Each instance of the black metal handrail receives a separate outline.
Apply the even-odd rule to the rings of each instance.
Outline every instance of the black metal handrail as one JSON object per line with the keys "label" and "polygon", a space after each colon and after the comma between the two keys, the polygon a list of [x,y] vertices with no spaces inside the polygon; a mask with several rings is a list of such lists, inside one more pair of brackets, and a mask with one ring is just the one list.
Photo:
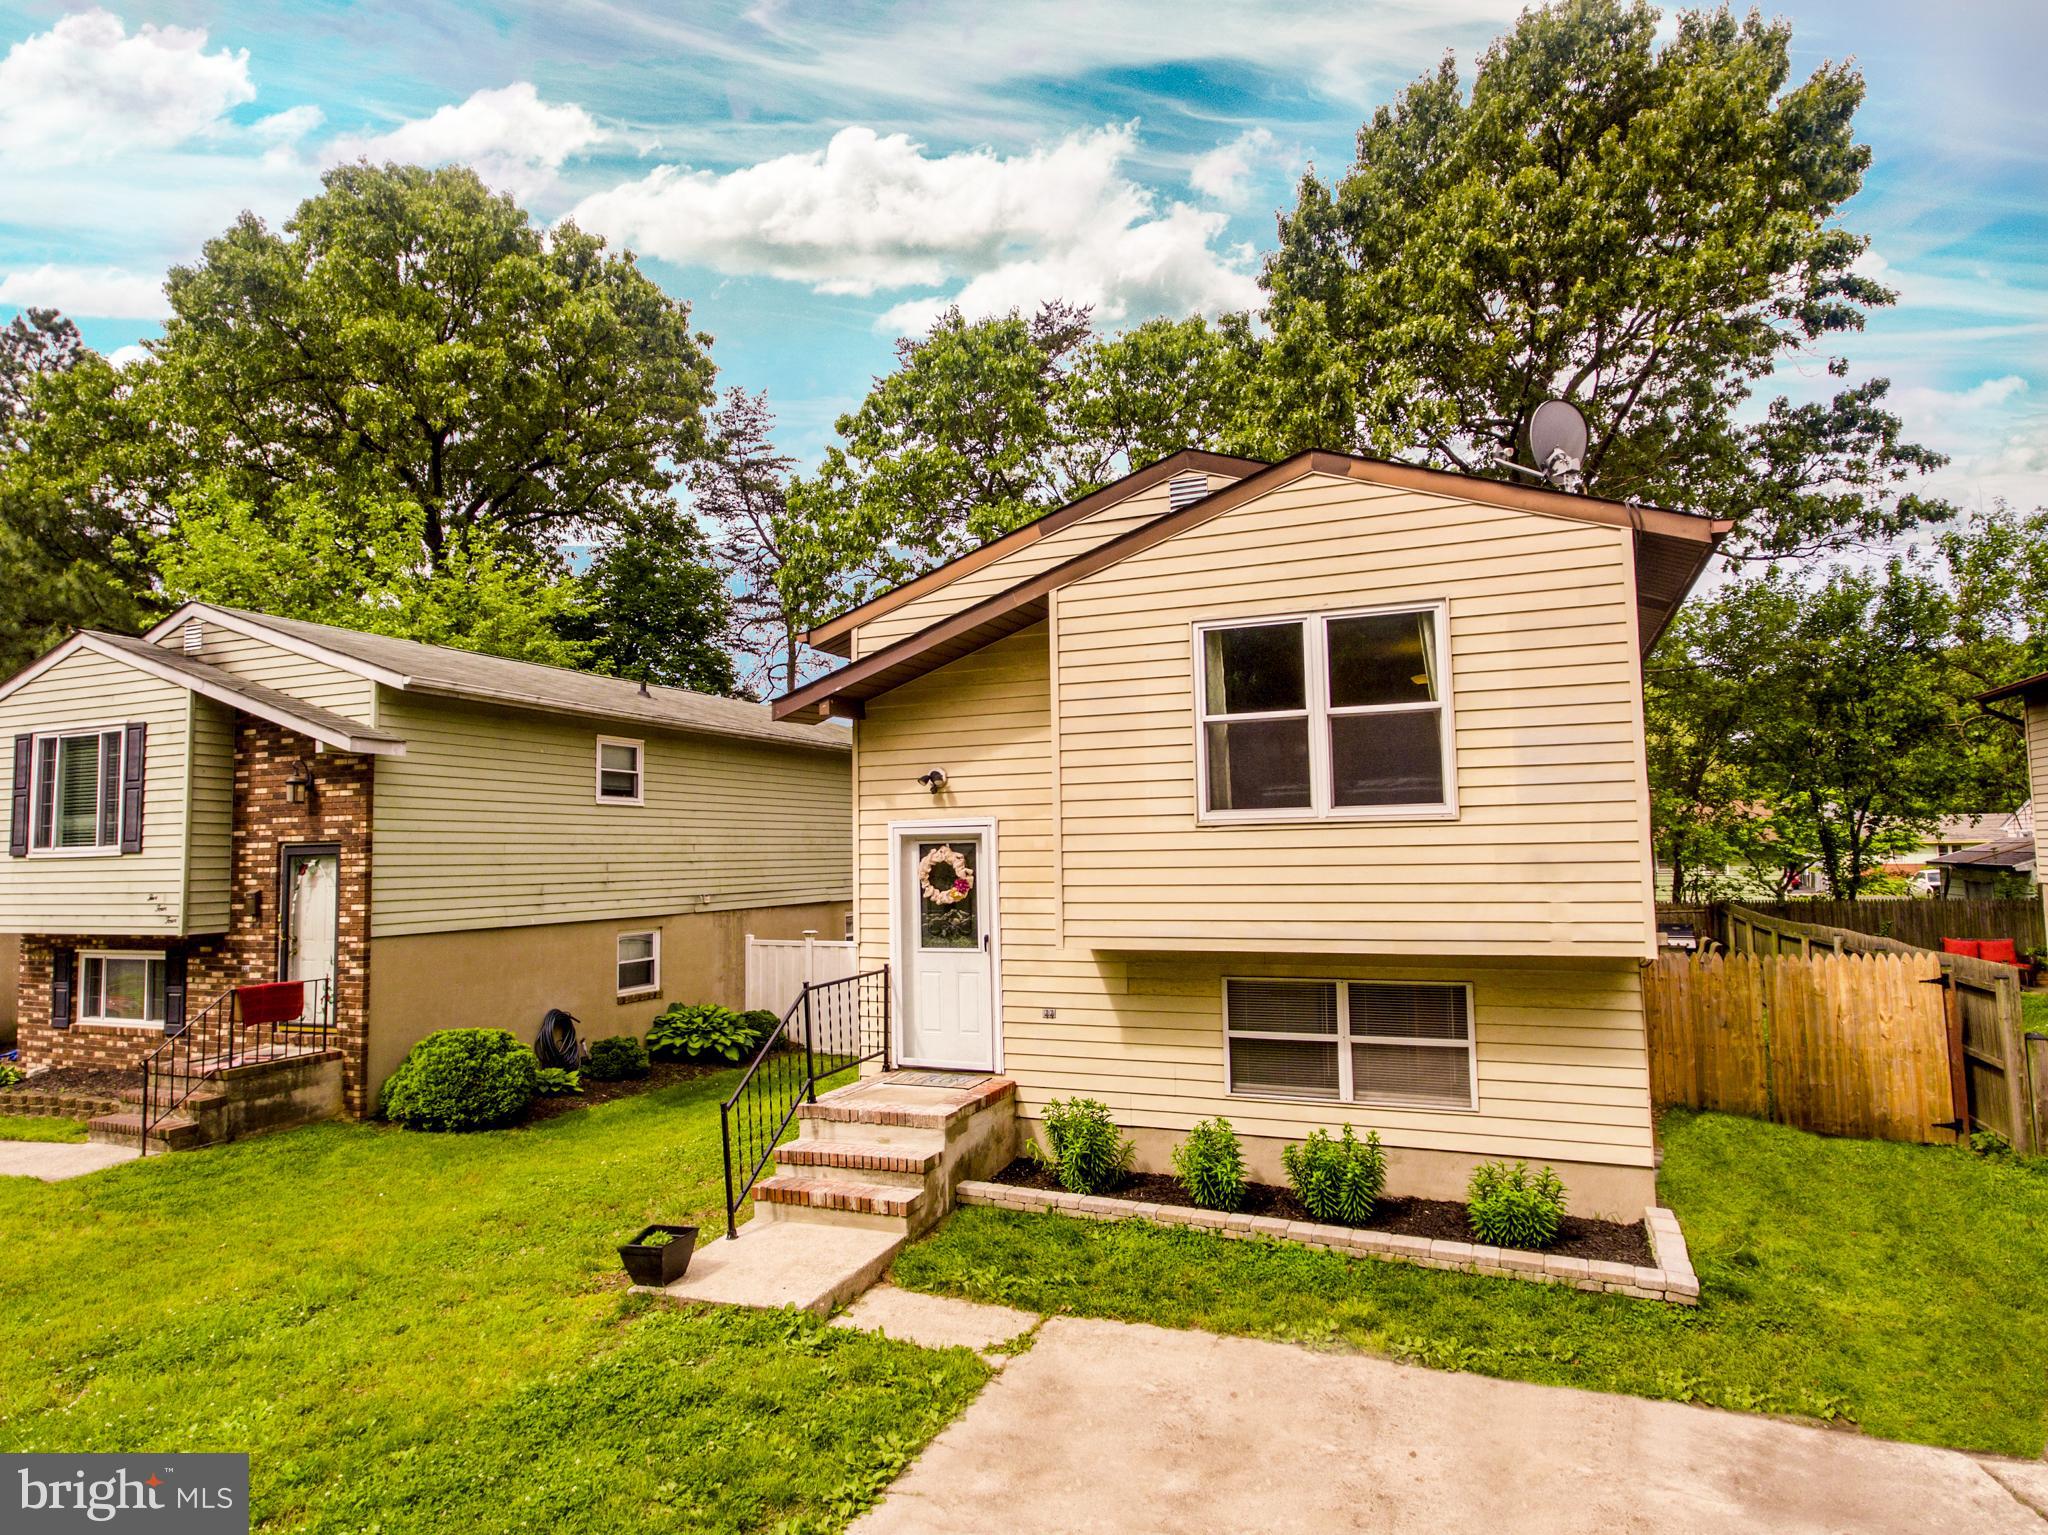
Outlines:
{"label": "black metal handrail", "polygon": [[332,980],[318,977],[303,980],[299,1013],[294,1017],[246,1023],[241,1014],[242,987],[228,989],[187,1019],[184,1026],[171,1035],[142,1063],[141,1150],[147,1156],[150,1137],[203,1083],[236,1066],[328,1049],[335,1033]]}
{"label": "black metal handrail", "polygon": [[762,1174],[803,1102],[815,1103],[817,1083],[869,1060],[880,1059],[886,1071],[889,1065],[889,969],[885,966],[831,982],[806,983],[797,999],[761,1045],[733,1093],[720,1108],[729,1238],[737,1238],[737,1211]]}

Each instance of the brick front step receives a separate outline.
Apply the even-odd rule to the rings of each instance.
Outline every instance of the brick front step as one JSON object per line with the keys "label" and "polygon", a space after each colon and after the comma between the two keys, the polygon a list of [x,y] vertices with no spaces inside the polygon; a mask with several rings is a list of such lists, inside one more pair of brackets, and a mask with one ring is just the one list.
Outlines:
{"label": "brick front step", "polygon": [[909,1221],[926,1193],[924,1188],[799,1177],[780,1173],[760,1181],[753,1190],[756,1201],[782,1207],[880,1216]]}
{"label": "brick front step", "polygon": [[[170,1090],[170,1096],[176,1099],[178,1111],[192,1117],[226,1102],[226,1094],[216,1089],[175,1085]],[[122,1090],[121,1098],[124,1103],[135,1104],[143,1102],[145,1090],[139,1086]],[[164,1093],[158,1092],[159,1103],[164,1101]]]}
{"label": "brick front step", "polygon": [[938,1165],[943,1154],[940,1148],[915,1149],[898,1144],[845,1139],[829,1141],[799,1141],[779,1148],[776,1153],[777,1164],[783,1168],[806,1167],[893,1173],[922,1177]]}
{"label": "brick front step", "polygon": [[[143,1119],[139,1111],[98,1115],[89,1123],[89,1140],[100,1143],[134,1146],[143,1144]],[[165,1150],[189,1149],[204,1142],[205,1132],[197,1120],[174,1114],[160,1120],[148,1137],[148,1149]]]}
{"label": "brick front step", "polygon": [[799,1105],[798,1113],[801,1120],[822,1124],[849,1124],[939,1131],[950,1134],[983,1109],[1015,1095],[1014,1081],[992,1076],[962,1089],[928,1089],[902,1081],[900,1075],[871,1079],[836,1090],[818,1102]]}

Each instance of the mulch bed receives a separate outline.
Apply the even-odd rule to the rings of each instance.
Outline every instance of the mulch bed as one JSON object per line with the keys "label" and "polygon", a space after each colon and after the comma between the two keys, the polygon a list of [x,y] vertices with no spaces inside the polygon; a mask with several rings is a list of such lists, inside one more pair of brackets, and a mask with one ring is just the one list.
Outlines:
{"label": "mulch bed", "polygon": [[13,1089],[0,1089],[0,1095],[10,1092],[50,1094],[88,1098],[117,1099],[123,1089],[142,1085],[140,1069],[61,1067],[37,1073]]}
{"label": "mulch bed", "polygon": [[649,1077],[605,1082],[594,1081],[585,1076],[581,1093],[534,1099],[522,1124],[537,1123],[597,1104],[638,1095],[695,1080],[728,1067],[654,1061]]}
{"label": "mulch bed", "polygon": [[[1561,1222],[1558,1239],[1544,1251],[1549,1254],[1653,1267],[1647,1235],[1642,1222],[1627,1224],[1566,1215]],[[1390,1196],[1381,1199],[1363,1229],[1441,1240],[1477,1242],[1462,1204],[1450,1201]],[[1195,1204],[1175,1178],[1159,1174],[1133,1173],[1109,1193],[1110,1197],[1192,1209]],[[1288,1188],[1251,1182],[1241,1213],[1299,1221],[1313,1220]],[[1061,1186],[1049,1170],[1025,1158],[1018,1158],[995,1176],[995,1183],[1055,1192]]]}

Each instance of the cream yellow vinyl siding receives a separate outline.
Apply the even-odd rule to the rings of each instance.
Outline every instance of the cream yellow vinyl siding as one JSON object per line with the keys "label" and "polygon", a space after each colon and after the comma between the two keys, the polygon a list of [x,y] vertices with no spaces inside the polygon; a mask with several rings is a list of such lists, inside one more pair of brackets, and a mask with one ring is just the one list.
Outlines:
{"label": "cream yellow vinyl siding", "polygon": [[2048,909],[2048,696],[2028,702],[2025,713],[2036,860],[2036,878],[2045,909]]}
{"label": "cream yellow vinyl siding", "polygon": [[[375,724],[375,683],[344,669],[294,653],[265,640],[243,635],[215,621],[204,623],[203,646],[197,658],[231,673],[366,724]],[[183,655],[182,631],[172,631],[159,640],[160,647]]]}
{"label": "cream yellow vinyl siding", "polygon": [[[1401,955],[1647,956],[1653,928],[1631,551],[1626,531],[1312,475],[1060,590],[1055,596],[1064,936],[1076,946]],[[1447,604],[1458,808],[1455,819],[1203,823],[1197,819],[1192,623],[1438,600]]]}
{"label": "cream yellow vinyl siding", "polygon": [[[407,739],[405,756],[378,758],[373,808],[372,933],[374,937],[608,918],[844,900],[851,894],[849,755],[569,721],[483,706],[417,698],[386,689],[379,703],[380,727]],[[595,745],[598,735],[644,739],[644,805],[600,804],[595,801]]]}
{"label": "cream yellow vinyl siding", "polygon": [[[1080,1093],[1102,1098],[1125,1127],[1181,1132],[1204,1117],[1225,1113],[1242,1134],[1298,1138],[1320,1124],[1377,1128],[1390,1145],[1481,1156],[1538,1157],[1632,1167],[1652,1165],[1647,1073],[1638,971],[1633,961],[1471,958],[1454,964],[1259,952],[1230,955],[1091,952],[1078,943],[1061,944],[1056,929],[1050,703],[1046,627],[1040,624],[870,702],[857,734],[858,877],[856,920],[863,965],[884,964],[890,955],[889,821],[988,815],[996,818],[1000,875],[1002,1070],[1017,1080],[1025,1112],[1037,1115],[1049,1098]],[[1478,1111],[1442,1112],[1229,1096],[1226,1090],[1221,980],[1228,975],[1461,980],[1474,985]],[[947,789],[933,797],[914,778],[934,766],[947,770]],[[1123,894],[1134,907],[1150,908],[1155,885],[1144,882]]]}
{"label": "cream yellow vinyl siding", "polygon": [[186,932],[191,933],[225,932],[229,924],[232,858],[231,841],[235,731],[235,711],[210,699],[191,694],[189,770],[190,793],[186,841]]}
{"label": "cream yellow vinyl siding", "polygon": [[0,701],[0,739],[6,742],[11,764],[13,738],[22,733],[110,728],[140,721],[146,725],[143,846],[138,854],[0,857],[0,930],[22,933],[177,936],[185,913],[185,824],[190,694],[184,688],[147,676],[132,667],[81,648]]}
{"label": "cream yellow vinyl siding", "polygon": [[[1169,510],[1169,484],[1162,483],[1073,523],[862,626],[853,636],[856,659],[943,619],[1158,516]],[[1236,481],[1227,475],[1207,475],[1209,490],[1217,490]]]}

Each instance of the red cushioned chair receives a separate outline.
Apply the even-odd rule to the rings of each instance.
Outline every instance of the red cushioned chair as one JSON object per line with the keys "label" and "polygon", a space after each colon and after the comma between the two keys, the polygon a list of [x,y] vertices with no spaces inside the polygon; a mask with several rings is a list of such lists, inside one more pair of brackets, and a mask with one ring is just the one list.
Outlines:
{"label": "red cushioned chair", "polygon": [[1975,958],[1981,957],[1981,941],[1945,937],[1941,940],[1942,952],[1952,954]]}
{"label": "red cushioned chair", "polygon": [[1984,960],[2016,966],[2021,964],[2014,939],[1983,939],[1979,946],[1979,957]]}

